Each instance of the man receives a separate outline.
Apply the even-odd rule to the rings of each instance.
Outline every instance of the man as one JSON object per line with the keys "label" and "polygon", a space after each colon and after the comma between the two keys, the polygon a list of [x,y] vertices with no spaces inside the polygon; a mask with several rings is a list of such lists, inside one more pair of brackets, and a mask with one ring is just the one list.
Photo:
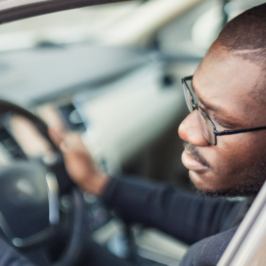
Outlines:
{"label": "man", "polygon": [[[184,90],[188,106],[191,112],[179,127],[179,135],[185,143],[185,150],[182,155],[182,161],[189,171],[189,176],[196,188],[204,194],[218,196],[255,196],[266,179],[266,122],[265,118],[266,102],[266,3],[245,12],[228,23],[210,48],[194,74],[193,78],[189,76],[183,80]],[[61,146],[69,173],[82,190],[90,191],[102,197],[106,204],[127,221],[141,223],[147,226],[155,227],[184,241],[189,244],[193,244],[180,265],[216,265],[234,234],[247,209],[247,204],[231,202],[221,198],[213,199],[195,196],[176,190],[172,190],[167,187],[142,183],[138,181],[127,179],[116,179],[108,177],[97,169],[83,144],[72,136],[59,137],[52,133],[55,141]]]}
{"label": "man", "polygon": [[[193,76],[184,79],[184,90],[189,108],[191,112],[179,127],[179,135],[185,142],[185,150],[182,156],[183,163],[189,170],[189,175],[196,188],[204,194],[218,196],[243,196],[256,195],[265,180],[266,147],[266,122],[264,118],[266,98],[266,77],[264,72],[266,65],[266,3],[245,12],[227,24],[209,50]],[[95,165],[92,158],[79,138],[73,135],[62,136],[51,130],[50,134],[52,138],[62,150],[69,174],[82,190],[94,193],[102,198],[107,206],[115,210],[117,214],[129,222],[141,223],[145,225],[155,227],[192,245],[181,262],[182,266],[216,265],[234,234],[247,209],[247,204],[238,202],[230,202],[223,198],[214,198],[202,197],[162,186],[143,183],[134,179],[120,178],[111,178],[100,172]],[[90,265],[126,265],[123,261],[117,260],[112,264],[111,260],[104,262],[104,256],[110,256],[106,253],[98,258],[91,257],[92,261]],[[97,248],[90,254],[97,254]]]}
{"label": "man", "polygon": [[[196,188],[204,194],[218,196],[255,196],[266,179],[266,121],[265,117],[266,103],[266,3],[243,13],[228,23],[210,48],[194,74],[193,78],[189,77],[183,80],[184,90],[188,106],[191,112],[181,124],[178,131],[181,138],[185,143],[185,149],[182,155],[182,161],[189,171],[189,176]],[[108,177],[96,168],[91,157],[79,139],[72,136],[61,137],[52,132],[53,138],[62,150],[69,173],[82,190],[89,191],[101,196],[107,205],[115,210],[117,214],[132,223],[136,222],[155,227],[180,239],[192,245],[180,265],[216,265],[234,234],[247,209],[246,204],[227,201],[226,199],[200,197],[162,186],[147,184],[128,179],[116,179]]]}

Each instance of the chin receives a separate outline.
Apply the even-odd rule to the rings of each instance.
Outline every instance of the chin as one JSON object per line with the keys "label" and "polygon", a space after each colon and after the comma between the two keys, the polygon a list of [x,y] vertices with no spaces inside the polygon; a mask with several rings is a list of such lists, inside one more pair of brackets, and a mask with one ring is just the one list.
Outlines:
{"label": "chin", "polygon": [[192,183],[193,183],[197,190],[204,191],[215,191],[219,188],[216,188],[210,185],[211,184],[213,183],[213,178],[209,175],[211,174],[204,172],[205,173],[201,173],[189,170],[189,176]]}
{"label": "chin", "polygon": [[213,178],[205,173],[198,173],[194,171],[189,171],[189,175],[192,187],[193,190],[196,191],[199,195],[203,195],[213,197],[230,197],[247,196],[246,190],[244,193],[237,189],[233,188],[222,188],[215,184],[213,184]]}
{"label": "chin", "polygon": [[[241,197],[256,196],[259,191],[262,185],[262,183],[243,182],[242,184],[237,184],[234,186],[226,188],[222,188],[218,185],[214,185],[211,178],[207,177],[203,174],[197,173],[193,171],[189,171],[189,175],[192,187],[192,189],[196,191],[199,195],[203,195],[213,197],[227,197],[231,198],[236,197]],[[212,186],[209,185],[212,184]]]}

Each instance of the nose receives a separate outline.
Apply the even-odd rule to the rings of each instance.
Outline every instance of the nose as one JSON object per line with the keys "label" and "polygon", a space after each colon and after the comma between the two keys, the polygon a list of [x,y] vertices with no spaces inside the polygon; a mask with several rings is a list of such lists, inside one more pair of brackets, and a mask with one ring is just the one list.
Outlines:
{"label": "nose", "polygon": [[197,114],[197,110],[196,110],[191,113],[183,120],[178,129],[178,133],[181,139],[185,141],[195,145],[196,146],[198,146],[202,147],[211,145],[209,143],[204,136],[201,130]]}

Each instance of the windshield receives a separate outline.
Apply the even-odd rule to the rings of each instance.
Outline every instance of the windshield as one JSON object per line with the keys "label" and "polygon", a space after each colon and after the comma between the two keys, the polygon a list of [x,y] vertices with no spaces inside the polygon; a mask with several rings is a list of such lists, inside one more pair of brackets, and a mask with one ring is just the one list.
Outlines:
{"label": "windshield", "polygon": [[39,46],[44,46],[56,44],[77,43],[77,42],[92,41],[97,38],[97,34],[105,30],[112,25],[118,22],[139,6],[144,1],[131,1],[120,3],[86,7],[72,10],[53,13],[21,20],[5,24],[0,26],[0,51],[29,48]]}

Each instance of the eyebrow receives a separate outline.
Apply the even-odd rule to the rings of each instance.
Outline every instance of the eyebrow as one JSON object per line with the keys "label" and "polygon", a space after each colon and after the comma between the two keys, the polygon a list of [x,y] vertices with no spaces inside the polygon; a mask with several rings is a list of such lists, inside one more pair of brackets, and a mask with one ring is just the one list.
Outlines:
{"label": "eyebrow", "polygon": [[[219,108],[216,108],[206,103],[205,100],[202,100],[201,97],[199,97],[194,88],[195,88],[194,84],[193,83],[193,79],[192,81],[192,88],[197,97],[202,104],[208,109],[214,111],[218,111],[219,113]],[[225,111],[221,110],[222,113],[225,113],[223,112]]]}
{"label": "eyebrow", "polygon": [[219,109],[221,108],[216,108],[208,104],[203,100],[199,97],[197,96],[199,100],[204,106],[205,107],[209,110],[215,111],[223,113],[225,112],[222,110]]}
{"label": "eyebrow", "polygon": [[233,120],[232,122],[233,122],[237,123],[237,119],[228,114],[223,108],[215,107],[205,102],[205,100],[201,100],[203,99],[197,95],[195,89],[194,89],[195,87],[193,83],[192,84],[192,88],[194,91],[194,92],[203,106],[207,108],[209,110],[211,110],[222,114],[225,118]]}

